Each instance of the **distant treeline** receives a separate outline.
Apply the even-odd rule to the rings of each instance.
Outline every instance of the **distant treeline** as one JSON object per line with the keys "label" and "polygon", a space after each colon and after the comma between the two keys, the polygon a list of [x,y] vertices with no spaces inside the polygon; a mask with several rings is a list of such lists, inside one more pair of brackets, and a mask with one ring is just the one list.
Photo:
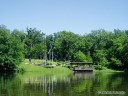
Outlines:
{"label": "distant treeline", "polygon": [[75,34],[75,33],[67,31],[62,31],[49,35],[44,35],[46,34],[41,31],[34,28],[27,28],[25,32],[16,29],[12,31],[11,31],[5,27],[7,26],[1,25],[0,28],[0,70],[12,70],[17,69],[18,64],[25,58],[28,58],[31,63],[31,59],[52,59],[56,61],[82,61],[80,62],[86,61],[88,62],[93,61],[96,66],[96,68],[102,69],[103,67],[107,67],[109,68],[123,70],[128,68],[128,30],[121,30],[117,29],[112,32],[107,31],[103,29],[97,30],[93,30],[91,33],[84,35]]}

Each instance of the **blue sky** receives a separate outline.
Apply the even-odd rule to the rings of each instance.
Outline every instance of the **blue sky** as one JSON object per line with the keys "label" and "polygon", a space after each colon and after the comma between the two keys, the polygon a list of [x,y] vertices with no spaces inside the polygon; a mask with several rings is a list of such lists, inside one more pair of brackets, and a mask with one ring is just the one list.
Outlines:
{"label": "blue sky", "polygon": [[37,28],[37,29],[41,30],[48,35],[62,30],[71,31],[75,33],[83,35],[91,32],[91,30],[104,29],[109,31],[113,31],[115,29],[119,29],[123,30],[128,29],[128,0],[0,0],[0,24],[2,24],[6,25],[8,29],[14,30],[12,29],[26,30],[27,27]]}

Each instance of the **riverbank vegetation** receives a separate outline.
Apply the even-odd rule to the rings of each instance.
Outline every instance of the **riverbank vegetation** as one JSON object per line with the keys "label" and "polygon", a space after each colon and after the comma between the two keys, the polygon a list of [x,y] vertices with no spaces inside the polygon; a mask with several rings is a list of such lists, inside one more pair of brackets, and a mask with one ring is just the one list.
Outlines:
{"label": "riverbank vegetation", "polygon": [[73,72],[69,69],[64,67],[58,66],[57,66],[53,68],[47,68],[33,65],[27,64],[22,64],[18,67],[21,69],[23,69],[24,72],[37,72],[41,73],[39,72],[49,74],[57,73],[62,74],[63,72],[63,74],[67,73],[71,73]]}
{"label": "riverbank vegetation", "polygon": [[[11,31],[8,29],[3,25],[1,25],[0,28],[0,70],[15,70],[17,69],[19,65],[24,59],[25,58],[29,59],[29,64],[33,64],[32,59],[41,59],[51,60],[51,62],[56,61],[56,62],[61,61],[71,61],[92,62],[95,64],[95,68],[100,70],[104,68],[105,67],[110,68],[116,70],[127,70],[128,68],[128,30],[122,30],[116,29],[113,31],[107,31],[103,29],[97,30],[93,30],[91,33],[83,35],[76,34],[72,32],[68,31],[61,31],[53,34],[47,35],[43,32],[34,28],[27,28],[26,31],[21,31],[17,29]],[[27,65],[25,65],[26,67],[27,69]]]}

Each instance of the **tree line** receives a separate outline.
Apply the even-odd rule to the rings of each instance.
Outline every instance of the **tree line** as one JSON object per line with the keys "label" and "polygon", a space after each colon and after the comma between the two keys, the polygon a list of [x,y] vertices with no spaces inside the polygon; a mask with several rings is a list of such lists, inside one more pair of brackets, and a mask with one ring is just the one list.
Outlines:
{"label": "tree line", "polygon": [[68,31],[62,31],[48,35],[47,35],[40,30],[38,30],[35,28],[27,28],[26,31],[22,31],[17,29],[10,31],[6,26],[2,25],[0,25],[0,70],[12,70],[17,69],[18,65],[24,58],[28,58],[31,64],[31,59],[47,59],[51,59],[51,56],[53,56],[54,61],[72,61],[89,62],[93,62],[95,65],[97,69],[101,69],[105,67],[114,69],[123,70],[128,68],[128,30],[122,30],[116,29],[112,32],[104,30],[105,29],[95,30],[91,31],[91,33],[83,35],[76,34],[72,32]]}

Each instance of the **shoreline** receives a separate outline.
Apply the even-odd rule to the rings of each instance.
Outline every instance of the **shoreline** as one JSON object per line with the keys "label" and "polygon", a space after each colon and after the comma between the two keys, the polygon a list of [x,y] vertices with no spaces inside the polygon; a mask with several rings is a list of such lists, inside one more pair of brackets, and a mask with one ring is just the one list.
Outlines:
{"label": "shoreline", "polygon": [[[26,72],[36,72],[47,73],[52,74],[53,73],[62,74],[73,73],[73,70],[69,69],[69,68],[58,65],[59,66],[55,65],[58,63],[56,62],[52,62],[54,63],[52,64],[57,66],[52,67],[54,68],[51,68],[47,67],[49,68],[41,66],[37,66],[36,64],[39,63],[39,60],[34,60],[35,62],[33,63],[37,63],[35,64],[30,64],[28,63],[28,59],[25,59],[18,67],[19,69],[19,73],[20,71],[23,72],[21,71]],[[120,71],[106,68],[102,70],[98,70],[94,69],[93,72],[108,72],[106,73],[113,72],[123,72],[125,71]]]}

